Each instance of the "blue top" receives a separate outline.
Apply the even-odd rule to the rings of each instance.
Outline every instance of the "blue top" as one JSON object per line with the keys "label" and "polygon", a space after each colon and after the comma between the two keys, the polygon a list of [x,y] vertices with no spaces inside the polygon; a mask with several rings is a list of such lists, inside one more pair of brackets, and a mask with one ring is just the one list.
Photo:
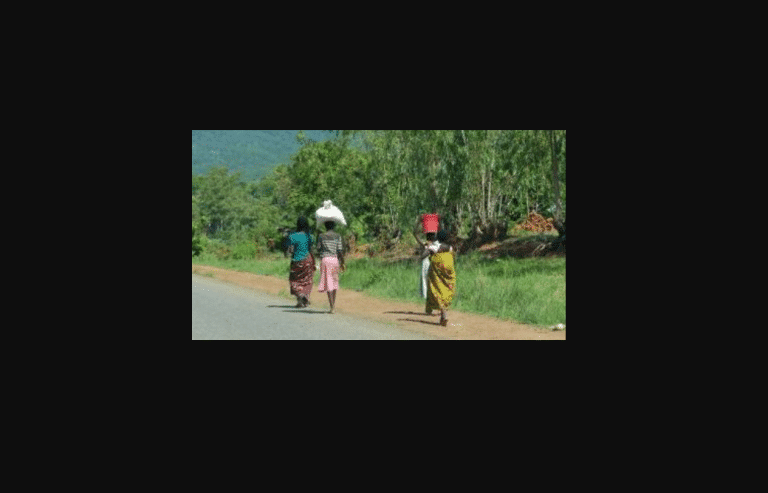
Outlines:
{"label": "blue top", "polygon": [[293,251],[292,262],[300,261],[306,258],[312,245],[312,240],[311,236],[303,232],[296,232],[289,235],[290,244],[294,249]]}

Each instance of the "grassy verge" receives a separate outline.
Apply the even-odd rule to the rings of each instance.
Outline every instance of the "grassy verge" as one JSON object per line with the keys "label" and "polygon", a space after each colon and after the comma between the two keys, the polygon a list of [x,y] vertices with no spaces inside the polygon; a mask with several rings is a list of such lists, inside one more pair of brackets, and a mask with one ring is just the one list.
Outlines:
{"label": "grassy verge", "polygon": [[[540,325],[565,324],[565,258],[560,257],[519,259],[511,258],[488,259],[477,253],[456,257],[457,292],[452,309],[483,314],[499,318]],[[375,258],[364,258],[347,260],[347,271],[339,275],[342,288],[359,290],[376,297],[409,301],[421,304],[425,301],[419,295],[419,261],[415,258],[392,262]],[[255,260],[220,260],[209,253],[193,258],[193,264],[201,264],[271,276],[288,279],[289,260],[277,255]],[[319,272],[315,273],[315,289],[318,281]]]}
{"label": "grassy verge", "polygon": [[192,258],[192,265],[199,264],[252,273],[280,277],[285,277],[286,283],[290,269],[290,260],[283,258],[282,254],[276,254],[257,259],[243,259],[239,260],[233,259],[219,259],[214,255],[203,251],[199,256]]}

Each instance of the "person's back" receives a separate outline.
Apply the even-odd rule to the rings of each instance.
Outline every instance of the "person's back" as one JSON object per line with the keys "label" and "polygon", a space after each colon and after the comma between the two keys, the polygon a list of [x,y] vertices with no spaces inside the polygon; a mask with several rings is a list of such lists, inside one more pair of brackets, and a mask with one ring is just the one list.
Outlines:
{"label": "person's back", "polygon": [[293,248],[292,262],[297,262],[303,260],[309,253],[312,242],[311,236],[302,231],[292,233],[289,237],[290,244]]}
{"label": "person's back", "polygon": [[454,295],[456,287],[456,274],[454,265],[455,257],[455,253],[452,247],[447,242],[447,232],[442,230],[437,233],[437,239],[439,243],[439,247],[436,252],[430,254],[430,264],[427,300],[425,310],[427,314],[431,314],[433,309],[439,309],[441,313],[440,325],[447,326],[447,308],[451,305]]}
{"label": "person's back", "polygon": [[330,230],[319,235],[318,244],[318,255],[320,258],[327,257],[335,257],[342,252],[342,242],[341,235],[333,230]]}
{"label": "person's back", "polygon": [[336,297],[336,293],[339,288],[339,266],[344,271],[344,260],[341,236],[333,230],[335,225],[334,221],[326,221],[325,224],[327,231],[318,237],[318,255],[321,259],[320,266],[320,280],[318,288],[318,292],[327,292],[330,306],[330,313],[334,313]]}
{"label": "person's back", "polygon": [[308,222],[304,216],[300,216],[297,221],[297,231],[289,235],[290,246],[288,251],[292,251],[292,259],[290,267],[289,282],[290,282],[291,294],[297,297],[297,308],[303,308],[310,304],[309,299],[311,293],[315,268],[314,259],[310,252],[312,247],[312,239],[309,233],[309,226]]}

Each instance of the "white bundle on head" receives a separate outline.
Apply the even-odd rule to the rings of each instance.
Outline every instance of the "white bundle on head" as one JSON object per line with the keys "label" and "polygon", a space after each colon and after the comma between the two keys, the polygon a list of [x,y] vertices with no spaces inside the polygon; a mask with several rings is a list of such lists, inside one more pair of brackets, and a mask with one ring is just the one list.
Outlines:
{"label": "white bundle on head", "polygon": [[341,224],[345,226],[347,225],[343,214],[337,207],[333,205],[331,200],[327,200],[323,202],[323,207],[322,207],[316,211],[316,219],[318,223],[329,221],[333,221]]}

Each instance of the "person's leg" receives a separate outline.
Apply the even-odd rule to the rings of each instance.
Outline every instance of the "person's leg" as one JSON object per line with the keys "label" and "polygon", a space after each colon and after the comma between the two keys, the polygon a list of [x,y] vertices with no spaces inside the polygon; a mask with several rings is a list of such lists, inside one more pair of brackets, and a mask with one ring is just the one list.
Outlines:
{"label": "person's leg", "polygon": [[420,288],[422,297],[425,299],[427,298],[427,289],[428,289],[427,285],[429,270],[429,260],[430,259],[426,258],[422,261],[421,276],[420,280],[421,282]]}
{"label": "person's leg", "polygon": [[443,308],[441,308],[441,317],[440,324],[443,326],[447,326],[447,310]]}
{"label": "person's leg", "polygon": [[329,285],[329,302],[331,306],[330,313],[334,313],[336,294],[339,285],[338,281],[339,267],[338,259],[335,257],[330,257],[329,262],[331,266],[329,274],[330,280]]}
{"label": "person's leg", "polygon": [[425,311],[427,315],[433,315],[433,310],[440,308],[435,297],[435,293],[432,290],[432,286],[428,285],[427,298],[425,304]]}

